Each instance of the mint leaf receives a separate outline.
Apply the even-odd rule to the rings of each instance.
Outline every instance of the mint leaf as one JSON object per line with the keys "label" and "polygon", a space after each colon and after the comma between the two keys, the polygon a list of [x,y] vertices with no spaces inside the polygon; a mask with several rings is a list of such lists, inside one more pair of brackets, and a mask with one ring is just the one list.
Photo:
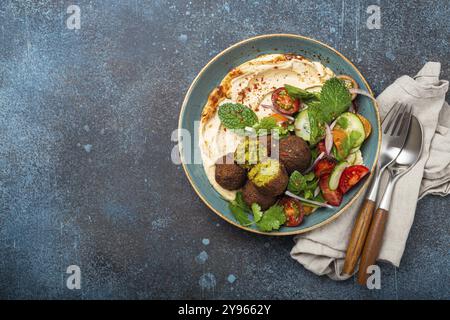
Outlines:
{"label": "mint leaf", "polygon": [[312,172],[310,172],[304,176],[306,180],[307,181],[309,182],[314,180],[316,178],[314,172],[310,171]]}
{"label": "mint leaf", "polygon": [[253,211],[253,217],[255,222],[259,222],[261,220],[263,213],[259,204],[255,203],[253,203],[251,207],[252,213]]}
{"label": "mint leaf", "polygon": [[261,231],[268,232],[273,230],[277,230],[285,223],[286,219],[284,212],[284,210],[282,206],[275,204],[267,210],[264,213],[261,218],[256,224],[256,225]]}
{"label": "mint leaf", "polygon": [[331,121],[344,112],[347,111],[348,107],[351,103],[351,95],[348,89],[343,81],[337,78],[331,78],[325,82],[321,90],[320,99],[321,108],[325,117],[324,119],[327,123]]}
{"label": "mint leaf", "polygon": [[307,102],[313,100],[319,100],[320,98],[320,94],[316,92],[312,92],[293,86],[285,84],[284,88],[285,88],[290,97],[294,98],[295,99],[299,99],[303,102]]}
{"label": "mint leaf", "polygon": [[321,108],[316,108],[310,107],[306,110],[308,110],[308,117],[310,125],[310,144],[313,145],[317,144],[322,139],[325,134],[325,132],[324,128],[325,124],[324,119],[325,117],[320,109]]}
{"label": "mint leaf", "polygon": [[305,178],[300,172],[296,171],[294,171],[290,176],[288,184],[288,190],[293,193],[298,195],[300,192],[305,190],[307,183],[306,179]]}
{"label": "mint leaf", "polygon": [[221,122],[226,128],[233,129],[243,129],[246,127],[250,127],[257,123],[258,119],[254,111],[247,107],[241,104],[237,103],[225,103],[220,106],[218,111],[218,115]]}
{"label": "mint leaf", "polygon": [[305,198],[309,199],[313,197],[314,190],[315,190],[318,184],[318,180],[315,176],[313,171],[306,175],[302,175],[299,171],[294,171],[291,175],[289,179],[288,186],[288,190],[294,194],[301,195]]}

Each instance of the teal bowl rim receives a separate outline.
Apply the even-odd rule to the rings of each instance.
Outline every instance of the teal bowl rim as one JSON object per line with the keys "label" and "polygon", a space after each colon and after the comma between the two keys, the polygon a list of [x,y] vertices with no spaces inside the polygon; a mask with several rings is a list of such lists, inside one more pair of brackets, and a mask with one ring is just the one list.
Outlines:
{"label": "teal bowl rim", "polygon": [[[365,190],[371,179],[375,170],[379,155],[381,144],[381,123],[378,102],[372,101],[377,120],[378,131],[377,148],[371,169],[369,178],[364,181],[363,184],[346,205],[341,208],[334,214],[327,219],[310,227],[298,230],[278,232],[263,232],[258,230],[243,226],[227,217],[218,210],[202,196],[191,176],[186,166],[184,156],[181,149],[182,144],[178,143],[182,167],[192,187],[201,200],[215,213],[220,217],[229,223],[241,229],[254,233],[272,236],[284,236],[295,235],[311,231],[327,224],[335,220],[358,199]],[[367,81],[356,66],[346,57],[341,53],[332,47],[322,42],[305,36],[290,34],[276,33],[278,34],[268,34],[252,37],[238,42],[230,46],[213,57],[200,71],[191,83],[183,101],[180,112],[178,124],[178,142],[181,141],[182,118],[183,120],[185,110],[191,94],[200,77],[207,68],[222,56],[235,48],[252,41],[263,38],[288,37],[310,41],[322,46],[340,56],[344,61],[350,65],[359,76],[371,95],[373,96],[373,92]]]}

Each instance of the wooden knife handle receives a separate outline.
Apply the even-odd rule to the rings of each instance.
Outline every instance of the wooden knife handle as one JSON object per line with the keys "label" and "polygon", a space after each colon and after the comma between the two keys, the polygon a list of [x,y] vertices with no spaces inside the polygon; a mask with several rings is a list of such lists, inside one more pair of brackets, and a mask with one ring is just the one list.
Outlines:
{"label": "wooden knife handle", "polygon": [[375,208],[375,202],[371,200],[365,199],[361,207],[357,218],[355,222],[351,236],[348,244],[345,261],[343,269],[343,273],[346,274],[351,275],[354,270],[363,248],[372,218],[373,212]]}
{"label": "wooden knife handle", "polygon": [[378,257],[382,243],[384,233],[388,216],[388,211],[378,208],[375,213],[366,240],[361,258],[358,275],[358,283],[362,285],[366,285],[367,277],[368,279],[367,269],[369,266],[374,265]]}

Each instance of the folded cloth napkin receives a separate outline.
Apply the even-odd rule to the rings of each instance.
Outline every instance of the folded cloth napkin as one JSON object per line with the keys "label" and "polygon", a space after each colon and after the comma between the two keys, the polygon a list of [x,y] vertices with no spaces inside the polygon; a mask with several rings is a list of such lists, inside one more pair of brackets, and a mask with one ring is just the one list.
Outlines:
{"label": "folded cloth napkin", "polygon": [[[423,153],[415,166],[397,182],[394,193],[379,259],[390,263],[398,267],[403,253],[408,235],[413,221],[418,198],[428,194],[447,195],[450,191],[450,116],[450,107],[445,102],[445,95],[448,89],[448,81],[439,80],[440,68],[440,63],[428,61],[414,78],[407,76],[402,76],[382,92],[377,99],[382,119],[397,101],[408,103],[413,106],[413,113],[420,121],[424,129]],[[345,280],[351,276],[341,274],[343,267],[347,245],[356,216],[365,196],[361,196],[351,207],[333,222],[307,233],[295,237],[295,245],[291,251],[291,256],[306,268],[318,275],[327,275],[334,280]],[[380,190],[384,189],[387,178],[387,172],[380,186]]]}

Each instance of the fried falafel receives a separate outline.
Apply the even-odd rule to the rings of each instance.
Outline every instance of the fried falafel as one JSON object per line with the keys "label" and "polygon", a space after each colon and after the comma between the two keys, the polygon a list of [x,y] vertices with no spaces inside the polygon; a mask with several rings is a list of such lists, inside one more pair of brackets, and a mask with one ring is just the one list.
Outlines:
{"label": "fried falafel", "polygon": [[250,207],[253,203],[257,203],[261,208],[263,210],[265,210],[272,206],[277,201],[276,197],[272,196],[267,196],[260,193],[254,183],[249,180],[244,186],[242,190],[242,194],[244,202]]}
{"label": "fried falafel", "polygon": [[238,165],[234,161],[233,154],[231,153],[220,158],[216,163],[215,172],[215,179],[218,184],[225,189],[230,190],[235,190],[241,188],[245,183],[247,179],[247,173],[245,169]]}
{"label": "fried falafel", "polygon": [[279,158],[280,162],[284,165],[289,175],[296,170],[302,172],[308,168],[310,164],[311,160],[311,152],[307,143],[303,139],[299,137],[294,135],[290,135],[290,136],[280,140],[279,145]]}
{"label": "fried falafel", "polygon": [[269,140],[264,137],[246,136],[242,142],[238,145],[234,153],[234,158],[237,164],[241,166],[246,169],[250,169],[254,165],[261,161],[267,159],[270,151],[267,142],[270,144]]}
{"label": "fried falafel", "polygon": [[285,168],[278,160],[272,159],[269,159],[257,164],[249,171],[248,175],[249,179],[253,182],[260,193],[267,196],[275,196],[279,195],[285,191],[288,183],[289,178]]}

